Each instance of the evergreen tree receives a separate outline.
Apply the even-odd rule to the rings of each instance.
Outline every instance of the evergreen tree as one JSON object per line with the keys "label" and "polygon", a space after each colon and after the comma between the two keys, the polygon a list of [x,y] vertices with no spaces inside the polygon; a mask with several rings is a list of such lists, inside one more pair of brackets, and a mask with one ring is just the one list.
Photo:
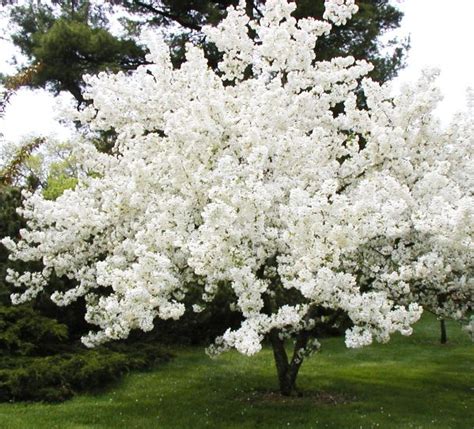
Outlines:
{"label": "evergreen tree", "polygon": [[94,5],[88,0],[73,0],[57,1],[51,6],[30,0],[26,4],[13,7],[10,14],[11,21],[18,27],[18,31],[11,36],[13,42],[35,67],[35,71],[24,85],[51,89],[55,92],[66,91],[70,92],[80,105],[85,102],[82,96],[83,81],[81,77],[85,74],[95,74],[101,71],[116,71],[133,69],[144,61],[144,52],[132,39],[115,37],[108,29],[108,22],[104,9]]}

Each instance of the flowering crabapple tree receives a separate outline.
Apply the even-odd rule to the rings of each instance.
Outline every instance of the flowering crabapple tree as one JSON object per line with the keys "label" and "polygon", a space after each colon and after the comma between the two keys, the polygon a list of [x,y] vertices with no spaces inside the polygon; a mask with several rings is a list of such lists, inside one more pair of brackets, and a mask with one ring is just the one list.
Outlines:
{"label": "flowering crabapple tree", "polygon": [[[42,272],[9,272],[9,280],[24,290],[12,297],[18,303],[42,293],[51,273],[77,280],[74,288],[54,292],[51,297],[60,306],[85,296],[87,308],[86,320],[99,328],[82,339],[87,346],[127,337],[132,329],[152,330],[154,319],[178,319],[187,311],[201,311],[219,291],[229,290],[230,310],[242,313],[241,327],[226,330],[208,350],[213,355],[234,348],[247,356],[258,352],[267,338],[273,347],[281,394],[293,395],[302,359],[319,347],[313,326],[343,313],[353,324],[345,333],[347,347],[361,347],[376,341],[386,342],[394,331],[409,335],[422,307],[406,298],[409,283],[401,276],[399,266],[412,266],[417,279],[424,280],[415,267],[434,252],[431,242],[443,250],[473,246],[460,226],[452,226],[462,237],[460,244],[443,243],[443,237],[456,241],[445,228],[445,207],[472,223],[472,196],[458,206],[457,195],[444,195],[464,180],[454,167],[441,170],[451,159],[443,146],[450,141],[459,157],[467,144],[465,131],[442,133],[430,114],[437,100],[432,75],[426,74],[415,87],[406,87],[398,98],[390,98],[389,89],[364,78],[373,66],[350,57],[319,62],[313,48],[318,37],[350,18],[358,10],[353,0],[327,0],[324,20],[292,18],[295,5],[285,0],[267,0],[263,16],[257,21],[246,16],[244,4],[228,10],[227,18],[218,26],[205,31],[223,55],[217,71],[209,68],[202,49],[188,44],[185,63],[178,69],[172,68],[168,46],[156,35],[146,34],[150,63],[132,73],[104,74],[88,78],[86,97],[93,102],[78,115],[93,130],[115,129],[118,135],[113,154],[98,153],[85,137],[77,153],[83,172],[76,187],[50,202],[37,193],[26,195],[22,213],[29,223],[18,242],[8,238],[3,240],[15,259],[42,261]],[[399,258],[389,254],[403,251],[414,239],[424,243]],[[200,298],[188,309],[184,300],[198,289]],[[363,90],[368,106],[360,109],[357,99]],[[288,356],[284,343],[292,338],[294,353]],[[450,187],[441,185],[446,176]],[[456,259],[452,255],[441,265]]]}

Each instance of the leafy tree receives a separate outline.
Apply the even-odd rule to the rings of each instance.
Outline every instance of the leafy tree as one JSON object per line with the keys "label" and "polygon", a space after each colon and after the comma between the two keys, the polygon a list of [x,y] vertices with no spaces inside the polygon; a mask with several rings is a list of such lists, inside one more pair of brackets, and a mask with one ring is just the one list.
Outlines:
{"label": "leafy tree", "polygon": [[69,91],[80,105],[85,102],[82,95],[84,74],[95,74],[101,71],[116,71],[133,69],[144,60],[144,52],[132,39],[114,37],[107,28],[107,19],[101,8],[94,6],[89,0],[79,1],[70,0],[55,2],[56,6],[30,0],[26,4],[12,7],[10,19],[19,29],[12,37],[12,41],[33,64],[36,71],[25,84],[32,87],[49,88],[56,92]]}
{"label": "leafy tree", "polygon": [[[432,114],[439,98],[433,73],[425,73],[417,83],[393,99],[388,88],[366,77],[373,66],[350,57],[319,61],[313,44],[334,25],[343,25],[356,10],[353,0],[327,1],[323,20],[293,19],[295,5],[284,0],[268,0],[263,18],[250,22],[243,9],[230,9],[226,19],[205,33],[223,54],[217,70],[210,69],[202,47],[188,45],[184,64],[174,69],[167,44],[148,32],[149,64],[132,73],[90,77],[88,95],[95,103],[82,112],[82,119],[96,129],[116,129],[118,137],[111,154],[101,154],[86,138],[81,144],[82,166],[95,174],[82,175],[76,188],[51,201],[36,193],[26,200],[24,213],[29,222],[29,230],[18,243],[8,237],[2,241],[19,260],[41,260],[43,270],[11,273],[9,280],[25,291],[14,298],[20,303],[43,292],[52,274],[76,279],[76,285],[54,291],[51,297],[57,304],[66,305],[84,297],[87,304],[86,320],[99,328],[82,339],[89,346],[128,336],[133,329],[152,330],[154,318],[179,320],[190,307],[187,299],[193,297],[192,311],[200,313],[220,292],[233,297],[228,311],[241,313],[241,326],[225,331],[208,350],[212,355],[233,348],[249,356],[259,351],[265,339],[272,344],[282,395],[295,394],[297,374],[304,358],[319,348],[316,325],[331,324],[342,313],[352,322],[346,332],[347,347],[361,347],[376,341],[386,342],[395,331],[408,336],[422,309],[413,301],[401,306],[397,298],[406,295],[411,283],[424,282],[439,263],[445,272],[459,254],[472,252],[473,198],[467,185],[472,157],[470,142],[474,124],[472,112],[458,118],[446,132]],[[446,255],[426,270],[394,270],[398,262],[419,267],[434,253]],[[361,87],[367,100],[363,109],[356,101]],[[293,354],[288,356],[284,341],[294,340]],[[339,114],[333,114],[336,105],[344,106]],[[417,251],[401,253],[412,246]]]}

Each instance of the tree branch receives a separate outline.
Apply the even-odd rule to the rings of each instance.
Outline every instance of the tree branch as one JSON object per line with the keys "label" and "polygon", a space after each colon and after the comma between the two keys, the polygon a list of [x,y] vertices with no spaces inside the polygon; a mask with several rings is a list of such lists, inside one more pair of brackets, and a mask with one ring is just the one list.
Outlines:
{"label": "tree branch", "polygon": [[201,31],[203,26],[184,19],[181,16],[173,14],[167,11],[157,8],[152,5],[139,0],[133,2],[133,6],[137,6],[149,12],[154,14],[159,15],[165,18],[176,22],[183,27],[196,31]]}

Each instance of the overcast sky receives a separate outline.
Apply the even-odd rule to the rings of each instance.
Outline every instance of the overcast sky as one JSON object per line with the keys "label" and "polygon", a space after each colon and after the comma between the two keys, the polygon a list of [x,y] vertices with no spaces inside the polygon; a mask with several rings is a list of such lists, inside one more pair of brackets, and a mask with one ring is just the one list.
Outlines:
{"label": "overcast sky", "polygon": [[[439,83],[445,98],[438,111],[443,122],[447,123],[454,112],[464,107],[466,87],[474,87],[474,61],[473,57],[474,27],[472,20],[474,16],[474,0],[392,0],[405,14],[401,29],[397,33],[411,36],[411,48],[406,69],[402,71],[396,81],[397,85],[403,82],[415,80],[424,67],[437,67],[441,69],[441,75]],[[8,141],[18,141],[23,137],[30,135],[45,135],[54,134],[64,139],[69,132],[55,121],[53,97],[48,93],[38,90],[34,91],[22,90],[10,101],[4,120],[0,122],[0,131]],[[0,72],[10,72],[15,69],[8,64],[13,52],[7,42],[0,40]]]}
{"label": "overcast sky", "polygon": [[397,82],[414,81],[424,67],[437,67],[441,69],[441,75],[439,81],[444,97],[443,103],[437,111],[445,124],[453,114],[464,107],[466,101],[465,96],[467,87],[474,87],[474,27],[473,23],[474,13],[474,0],[406,0],[398,2],[405,15],[401,30],[402,34],[411,34],[411,47],[409,54],[407,68],[400,73]]}

